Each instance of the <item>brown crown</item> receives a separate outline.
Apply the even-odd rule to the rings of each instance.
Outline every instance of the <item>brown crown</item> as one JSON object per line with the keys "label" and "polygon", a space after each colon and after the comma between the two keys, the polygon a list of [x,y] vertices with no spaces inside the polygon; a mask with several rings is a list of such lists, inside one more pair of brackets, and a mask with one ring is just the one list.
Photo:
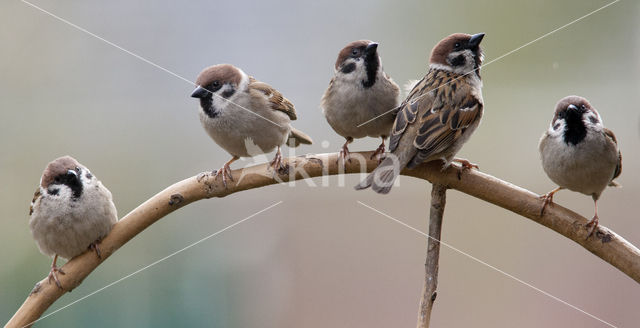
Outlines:
{"label": "brown crown", "polygon": [[352,42],[348,44],[339,52],[338,57],[335,64],[335,69],[338,70],[341,64],[350,56],[353,49],[356,48],[363,48],[373,42],[369,40],[358,40]]}
{"label": "brown crown", "polygon": [[69,156],[64,156],[56,159],[48,164],[43,173],[41,180],[41,186],[46,189],[54,179],[58,176],[65,173],[69,170],[75,170],[76,167],[80,167],[81,165],[78,161],[73,158]]}
{"label": "brown crown", "polygon": [[238,86],[242,78],[242,74],[241,74],[239,69],[232,65],[228,64],[219,64],[217,65],[211,66],[204,69],[197,77],[196,84],[200,86],[206,86],[213,82],[217,80],[218,81],[223,84],[226,83],[231,83]]}

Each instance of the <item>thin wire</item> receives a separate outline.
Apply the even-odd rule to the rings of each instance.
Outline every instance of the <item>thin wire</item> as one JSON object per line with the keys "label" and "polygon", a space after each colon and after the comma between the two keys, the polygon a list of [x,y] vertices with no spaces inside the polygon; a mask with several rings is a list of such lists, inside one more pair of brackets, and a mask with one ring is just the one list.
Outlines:
{"label": "thin wire", "polygon": [[616,326],[569,303],[518,278],[496,267],[481,260],[442,241],[432,237],[425,233],[395,218],[372,207],[360,201],[357,201],[359,204],[372,210],[399,224],[435,241],[469,258],[494,270],[512,279],[545,295],[578,311],[611,327],[616,328]]}
{"label": "thin wire", "polygon": [[[69,21],[29,2],[24,0],[19,0],[22,2],[54,18],[85,33],[110,45],[142,61],[157,68],[194,86],[198,86],[196,83],[177,74],[141,56],[118,45]],[[255,112],[235,103],[230,100],[212,92],[207,89],[206,90],[214,96],[224,100],[257,116],[277,126],[282,127],[281,125]]]}
{"label": "thin wire", "polygon": [[[494,59],[471,71],[460,76],[424,93],[416,98],[411,100],[411,104],[413,104],[421,98],[425,96],[430,92],[436,90],[460,79],[467,75],[475,72],[481,68],[481,67],[485,67],[528,46],[540,40],[565,28],[614,4],[621,0],[614,0],[614,1],[603,6],[570,22],[547,33],[508,52]],[[357,127],[360,127],[397,109],[399,107],[395,107],[383,113],[361,124],[357,125]]]}
{"label": "thin wire", "polygon": [[187,246],[164,257],[152,263],[129,274],[103,287],[80,298],[62,307],[57,309],[46,315],[22,327],[27,327],[54,314],[67,308],[118,283],[149,268],[166,260],[186,250],[211,238],[244,222],[282,203],[284,201],[280,201],[251,215],[218,231]]}

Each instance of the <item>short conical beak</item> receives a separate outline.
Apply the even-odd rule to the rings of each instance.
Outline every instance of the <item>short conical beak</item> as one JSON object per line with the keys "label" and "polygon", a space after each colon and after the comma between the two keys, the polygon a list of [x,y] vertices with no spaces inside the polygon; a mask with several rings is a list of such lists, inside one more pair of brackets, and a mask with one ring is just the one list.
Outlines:
{"label": "short conical beak", "polygon": [[568,110],[577,111],[578,111],[578,107],[572,104],[570,104],[567,108]]}
{"label": "short conical beak", "polygon": [[79,177],[78,176],[76,171],[72,170],[68,170],[67,173],[67,175],[72,176],[75,178]]}
{"label": "short conical beak", "polygon": [[375,42],[371,42],[365,49],[365,53],[369,54],[371,53],[375,53],[379,44]]}
{"label": "short conical beak", "polygon": [[473,36],[469,39],[468,43],[468,47],[471,48],[478,47],[481,42],[485,34],[483,33],[478,33],[478,34],[471,35]]}
{"label": "short conical beak", "polygon": [[206,89],[200,86],[199,86],[192,92],[191,97],[198,98],[204,98],[207,94],[209,91]]}

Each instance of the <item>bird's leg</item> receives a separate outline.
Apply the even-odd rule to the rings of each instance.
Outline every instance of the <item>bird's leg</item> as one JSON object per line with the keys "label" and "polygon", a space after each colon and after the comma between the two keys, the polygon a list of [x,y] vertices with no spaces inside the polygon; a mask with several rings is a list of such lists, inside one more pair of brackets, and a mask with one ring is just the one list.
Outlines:
{"label": "bird's leg", "polygon": [[479,169],[478,165],[475,164],[468,161],[469,160],[459,158],[455,158],[451,161],[459,163],[461,166],[461,170],[458,171],[458,180],[462,179],[461,178],[461,175],[463,171],[472,169],[473,168]]}
{"label": "bird's leg", "polygon": [[549,204],[553,203],[553,197],[555,193],[565,188],[561,187],[557,187],[557,188],[547,193],[540,196],[540,199],[543,200],[543,205],[540,212],[540,216],[544,215],[544,211]]}
{"label": "bird's leg", "polygon": [[376,157],[377,155],[379,164],[382,160],[384,156],[385,150],[385,140],[386,136],[382,136],[381,139],[382,139],[382,143],[380,145],[374,152],[371,156],[370,159],[372,159]]}
{"label": "bird's leg", "polygon": [[587,237],[588,238],[594,233],[598,226],[598,222],[599,220],[597,210],[597,200],[594,200],[595,210],[595,214],[593,218],[587,223],[585,227],[590,228]]}
{"label": "bird's leg", "polygon": [[343,165],[347,159],[350,163],[352,161],[349,157],[350,153],[347,145],[354,141],[352,137],[347,137],[346,140],[339,153],[338,159],[336,160],[336,164],[338,164],[342,158]]}
{"label": "bird's leg", "polygon": [[230,164],[239,159],[239,157],[237,156],[233,156],[232,159],[225,163],[222,168],[214,172],[212,172],[215,176],[216,180],[218,178],[217,177],[221,175],[225,188],[227,188],[227,175],[231,181],[234,181],[231,173]]}
{"label": "bird's leg", "polygon": [[65,273],[62,269],[57,267],[56,265],[56,261],[57,261],[58,256],[57,253],[54,257],[51,267],[50,274],[49,272],[48,278],[49,284],[53,279],[58,288],[62,290],[63,289],[61,284],[58,278],[56,273],[59,273],[64,275]]}
{"label": "bird's leg", "polygon": [[102,259],[100,250],[98,246],[98,245],[101,241],[101,239],[97,239],[97,240],[91,243],[88,248],[95,251],[96,255],[97,255],[98,259]]}
{"label": "bird's leg", "polygon": [[273,170],[274,171],[274,175],[282,169],[284,168],[282,162],[281,147],[279,146],[278,145],[276,154],[273,160],[271,161],[270,166]]}

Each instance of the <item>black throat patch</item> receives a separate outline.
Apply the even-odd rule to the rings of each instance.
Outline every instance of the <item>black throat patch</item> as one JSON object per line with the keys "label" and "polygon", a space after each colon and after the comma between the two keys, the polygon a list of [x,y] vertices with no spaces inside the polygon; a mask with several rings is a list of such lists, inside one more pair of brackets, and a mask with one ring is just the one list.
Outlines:
{"label": "black throat patch", "polygon": [[[75,200],[79,199],[82,194],[83,190],[83,186],[81,180],[80,182],[80,177],[71,176],[67,174],[62,174],[56,178],[55,183],[65,185],[71,189],[72,193],[72,199]],[[50,188],[49,190],[51,195],[56,195],[60,192],[58,188]]]}
{"label": "black throat patch", "polygon": [[200,99],[200,103],[201,107],[206,115],[211,118],[216,118],[219,114],[213,106],[212,95],[210,94],[205,97]]}
{"label": "black throat patch", "polygon": [[563,136],[564,143],[576,145],[582,141],[586,136],[587,132],[586,127],[582,119],[582,113],[577,111],[567,110],[565,112],[565,128]]}
{"label": "black throat patch", "polygon": [[373,52],[366,55],[364,59],[364,65],[366,70],[367,76],[367,80],[362,80],[362,84],[364,88],[370,88],[375,84],[377,75],[377,71],[380,65],[379,58],[377,52]]}

